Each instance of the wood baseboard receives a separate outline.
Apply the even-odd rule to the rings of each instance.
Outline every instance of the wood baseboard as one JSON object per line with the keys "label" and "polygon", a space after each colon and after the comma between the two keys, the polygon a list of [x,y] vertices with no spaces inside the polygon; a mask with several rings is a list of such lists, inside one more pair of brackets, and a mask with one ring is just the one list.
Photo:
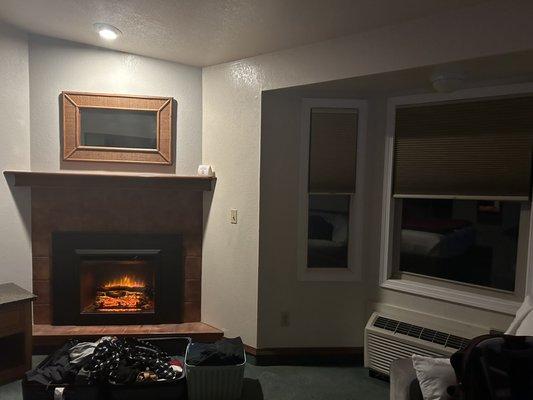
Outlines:
{"label": "wood baseboard", "polygon": [[257,365],[361,365],[363,361],[363,356],[364,352],[362,347],[317,347],[313,348],[305,347],[277,348],[256,348],[245,344],[245,350],[250,357],[248,357],[251,363]]}

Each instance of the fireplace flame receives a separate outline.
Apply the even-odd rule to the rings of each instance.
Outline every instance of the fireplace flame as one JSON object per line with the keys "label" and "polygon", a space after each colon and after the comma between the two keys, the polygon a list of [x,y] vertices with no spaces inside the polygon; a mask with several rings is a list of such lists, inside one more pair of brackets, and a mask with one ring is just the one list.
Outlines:
{"label": "fireplace flame", "polygon": [[94,309],[99,312],[140,312],[153,309],[154,305],[151,289],[143,279],[133,274],[131,275],[125,274],[114,279],[108,281],[98,288],[96,292],[93,304]]}
{"label": "fireplace flame", "polygon": [[118,279],[113,280],[105,283],[103,286],[106,289],[110,289],[118,287],[135,288],[145,288],[145,283],[141,280],[137,280],[136,278],[129,275],[124,275]]}

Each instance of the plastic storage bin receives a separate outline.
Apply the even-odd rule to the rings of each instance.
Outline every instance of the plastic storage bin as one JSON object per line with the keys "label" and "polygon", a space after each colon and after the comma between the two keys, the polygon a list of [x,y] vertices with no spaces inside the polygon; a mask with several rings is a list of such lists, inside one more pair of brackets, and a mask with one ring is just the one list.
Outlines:
{"label": "plastic storage bin", "polygon": [[185,359],[186,376],[189,400],[237,400],[241,398],[243,383],[244,372],[246,361],[246,355],[243,348],[243,356],[244,362],[238,365],[222,366],[196,366],[187,364],[187,355],[190,347],[189,346]]}

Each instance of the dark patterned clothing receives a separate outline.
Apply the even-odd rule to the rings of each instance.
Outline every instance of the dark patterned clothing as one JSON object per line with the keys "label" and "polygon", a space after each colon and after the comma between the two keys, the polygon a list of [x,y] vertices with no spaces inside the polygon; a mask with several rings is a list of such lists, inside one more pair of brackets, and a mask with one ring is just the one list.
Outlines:
{"label": "dark patterned clothing", "polygon": [[135,381],[139,373],[149,371],[154,372],[158,379],[173,380],[178,378],[179,374],[173,370],[170,364],[170,358],[167,354],[151,344],[141,340],[130,338],[121,338],[111,337],[101,341],[95,349],[91,357],[81,371],[79,375],[86,380],[93,381],[108,381],[112,383],[131,383]]}

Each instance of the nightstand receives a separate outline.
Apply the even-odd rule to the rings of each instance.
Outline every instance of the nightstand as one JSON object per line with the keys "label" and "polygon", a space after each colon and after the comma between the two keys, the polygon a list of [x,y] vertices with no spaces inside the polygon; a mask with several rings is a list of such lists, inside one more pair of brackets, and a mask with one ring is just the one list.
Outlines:
{"label": "nightstand", "polygon": [[32,342],[32,323],[31,302],[36,296],[12,283],[6,284],[0,284],[0,384],[2,384],[22,378],[25,372],[31,368]]}

